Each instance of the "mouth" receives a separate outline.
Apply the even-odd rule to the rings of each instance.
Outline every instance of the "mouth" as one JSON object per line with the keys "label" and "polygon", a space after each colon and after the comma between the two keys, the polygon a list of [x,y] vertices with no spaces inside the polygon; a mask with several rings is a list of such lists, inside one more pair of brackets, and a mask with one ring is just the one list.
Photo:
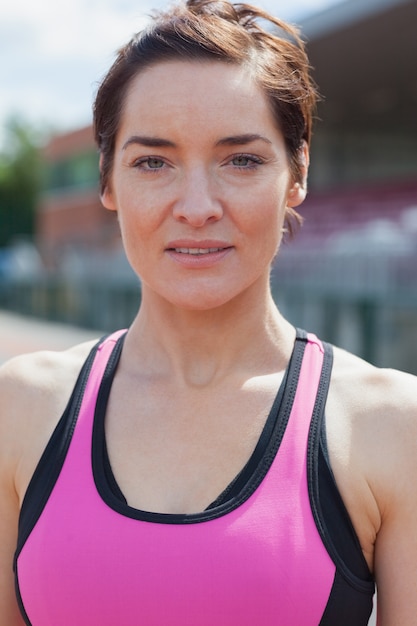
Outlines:
{"label": "mouth", "polygon": [[185,268],[192,269],[206,269],[215,266],[223,261],[232,251],[235,246],[230,246],[219,241],[191,242],[183,241],[179,241],[172,242],[165,250],[168,255],[171,259]]}
{"label": "mouth", "polygon": [[177,253],[182,254],[187,254],[197,256],[202,255],[206,255],[212,253],[216,253],[225,250],[226,248],[213,247],[211,248],[190,248],[181,247],[177,248],[171,248],[171,250]]}

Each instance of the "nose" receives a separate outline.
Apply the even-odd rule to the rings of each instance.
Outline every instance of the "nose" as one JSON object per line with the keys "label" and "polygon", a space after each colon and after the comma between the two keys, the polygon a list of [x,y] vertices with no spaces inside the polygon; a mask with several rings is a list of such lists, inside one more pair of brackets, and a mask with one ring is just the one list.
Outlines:
{"label": "nose", "polygon": [[173,214],[175,219],[188,224],[196,228],[200,228],[210,222],[218,221],[223,216],[223,209],[221,201],[216,195],[214,182],[211,178],[209,173],[199,168],[194,168],[189,173],[185,174],[181,182],[179,192],[173,208]]}

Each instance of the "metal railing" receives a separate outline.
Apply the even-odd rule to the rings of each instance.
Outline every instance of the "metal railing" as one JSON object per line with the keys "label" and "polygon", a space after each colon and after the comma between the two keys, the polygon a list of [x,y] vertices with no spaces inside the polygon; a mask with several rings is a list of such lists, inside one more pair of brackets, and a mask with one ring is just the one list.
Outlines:
{"label": "metal railing", "polygon": [[[352,257],[297,251],[280,255],[271,275],[271,287],[274,298],[283,314],[295,325],[315,333],[323,339],[347,349],[380,366],[388,366],[417,373],[417,256],[399,256],[393,257],[357,255]],[[76,279],[45,276],[29,280],[14,280],[0,285],[0,308],[48,320],[64,322],[83,327],[108,331],[128,326],[136,314],[140,304],[140,286],[137,280],[124,280],[104,276],[93,278],[90,273]]]}
{"label": "metal railing", "polygon": [[10,282],[0,287],[0,307],[15,312],[40,318],[46,320],[63,322],[82,327],[108,331],[128,326],[136,314],[140,304],[140,283],[119,281],[89,280],[75,282],[56,277],[43,277],[29,280],[21,280]]}

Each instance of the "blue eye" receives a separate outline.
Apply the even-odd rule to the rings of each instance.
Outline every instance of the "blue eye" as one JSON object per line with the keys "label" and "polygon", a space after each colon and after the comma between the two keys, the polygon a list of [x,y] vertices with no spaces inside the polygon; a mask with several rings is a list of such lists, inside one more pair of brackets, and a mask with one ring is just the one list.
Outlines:
{"label": "blue eye", "polygon": [[164,161],[160,158],[156,157],[145,157],[138,160],[134,162],[133,166],[140,169],[147,170],[157,170],[161,169],[165,165]]}
{"label": "blue eye", "polygon": [[248,169],[255,168],[263,163],[262,159],[253,155],[240,154],[242,155],[237,155],[231,160],[232,166],[243,169]]}
{"label": "blue eye", "polygon": [[164,166],[164,162],[160,159],[155,157],[151,157],[145,160],[145,162],[149,170],[150,169],[159,169]]}
{"label": "blue eye", "polygon": [[249,157],[242,155],[235,157],[232,161],[233,165],[240,167],[245,167],[251,164],[253,164],[253,159],[252,161]]}

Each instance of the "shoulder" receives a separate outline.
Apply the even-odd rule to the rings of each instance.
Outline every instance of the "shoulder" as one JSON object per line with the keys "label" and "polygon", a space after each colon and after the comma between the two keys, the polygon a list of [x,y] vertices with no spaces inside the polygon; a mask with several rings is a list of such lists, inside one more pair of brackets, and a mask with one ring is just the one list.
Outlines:
{"label": "shoulder", "polygon": [[406,435],[410,428],[417,428],[417,377],[411,374],[391,369],[378,368],[347,352],[336,348],[334,352],[334,365],[331,382],[331,393],[333,397],[333,403],[337,403],[339,411],[348,421],[353,433],[358,429],[366,434],[369,427],[373,433],[372,439],[383,445],[382,438],[394,430],[397,436]]}
{"label": "shoulder", "polygon": [[[47,402],[52,400],[57,401],[61,393],[65,393],[68,386],[74,382],[83,363],[96,342],[90,341],[61,352],[43,351],[18,356],[11,359],[0,367],[0,414],[3,420],[7,419],[7,415],[24,407],[35,400],[40,403]],[[32,412],[37,406],[32,405]]]}
{"label": "shoulder", "polygon": [[359,358],[340,349],[335,349],[333,369],[326,412],[326,423],[331,461],[339,488],[350,513],[365,553],[371,563],[378,536],[383,526],[387,527],[387,520],[396,516],[399,528],[402,523],[400,518],[412,512],[417,518],[417,495],[412,479],[417,473],[417,378],[410,374],[394,370],[377,368]]}
{"label": "shoulder", "polygon": [[81,368],[95,342],[88,342],[62,352],[44,351],[15,357],[0,367],[0,470],[14,480],[17,489],[23,492],[49,439],[65,408]]}
{"label": "shoulder", "polygon": [[391,461],[397,465],[396,469],[406,465],[408,461],[415,463],[417,459],[415,444],[417,440],[417,376],[395,370],[378,368],[342,350],[335,349],[334,368],[331,381],[329,405],[337,420],[343,424],[352,447],[350,451],[357,449],[359,453],[366,455],[367,464],[370,469],[374,462],[382,475]]}

